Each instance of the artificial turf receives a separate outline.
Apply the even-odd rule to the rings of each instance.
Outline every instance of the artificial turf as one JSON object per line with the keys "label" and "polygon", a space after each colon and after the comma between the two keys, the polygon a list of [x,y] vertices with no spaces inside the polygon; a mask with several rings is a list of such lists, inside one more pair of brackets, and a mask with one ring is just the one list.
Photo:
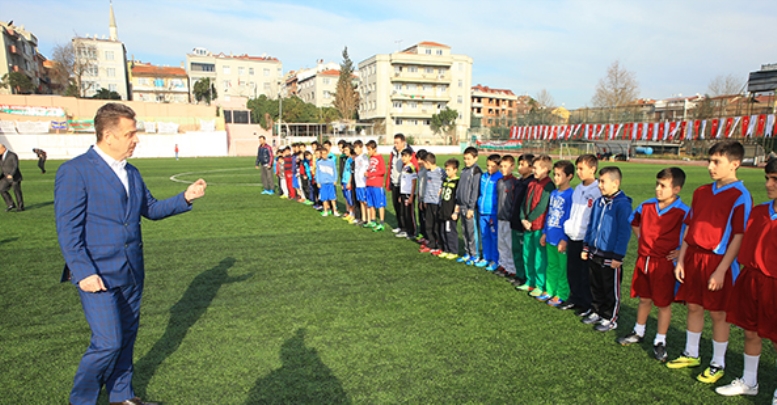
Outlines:
{"label": "artificial turf", "polygon": [[[189,159],[133,159],[156,198],[170,197],[186,188],[169,177],[187,181],[202,177],[209,182],[206,197],[195,202],[194,211],[158,222],[143,220],[146,278],[140,330],[135,349],[135,389],[144,399],[173,404],[430,403],[547,403],[551,404],[628,403],[752,403],[752,398],[722,398],[711,387],[694,381],[701,369],[671,370],[651,359],[655,320],[652,314],[644,344],[621,348],[613,340],[633,327],[637,299],[624,298],[619,330],[602,334],[580,323],[574,315],[537,302],[486,271],[417,253],[418,244],[394,238],[392,232],[373,233],[332,217],[322,218],[312,208],[260,193],[259,176],[251,158],[195,158]],[[4,280],[0,303],[0,404],[66,404],[73,376],[90,338],[74,285],[58,282],[64,264],[57,244],[53,208],[54,173],[61,162],[48,161],[48,174],[40,175],[32,161],[21,162],[27,211],[0,214],[0,275]],[[619,163],[624,173],[623,190],[638,203],[651,197],[659,165]],[[754,401],[766,403],[777,386],[774,351],[765,343],[760,368],[761,393]],[[741,375],[743,332],[732,327],[724,384]],[[675,304],[668,342],[670,358],[680,355],[685,341],[685,307]],[[742,168],[739,173],[758,204],[766,200],[762,170]],[[689,205],[693,188],[710,181],[704,167],[685,166],[689,178],[682,194]],[[628,297],[636,244],[633,238],[624,267],[623,296]],[[704,364],[712,354],[709,319],[700,345]],[[387,222],[397,223],[389,206]]]}

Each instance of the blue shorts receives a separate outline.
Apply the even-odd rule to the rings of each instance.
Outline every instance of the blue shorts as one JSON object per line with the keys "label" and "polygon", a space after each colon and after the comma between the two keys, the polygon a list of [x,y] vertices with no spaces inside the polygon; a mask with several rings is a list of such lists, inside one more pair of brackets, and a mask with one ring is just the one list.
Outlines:
{"label": "blue shorts", "polygon": [[319,199],[322,201],[331,201],[336,200],[336,197],[334,184],[321,184],[319,192]]}
{"label": "blue shorts", "polygon": [[367,197],[366,201],[368,207],[375,208],[385,208],[386,204],[385,190],[381,187],[367,186]]}
{"label": "blue shorts", "polygon": [[292,187],[296,189],[299,189],[300,187],[299,181],[297,176],[294,176],[292,180]]}
{"label": "blue shorts", "polygon": [[367,198],[367,196],[366,187],[357,187],[356,190],[356,200],[359,202],[366,202]]}
{"label": "blue shorts", "polygon": [[347,189],[348,184],[346,183],[342,183],[342,191],[346,201],[347,205],[352,206],[353,204],[353,195],[352,190]]}

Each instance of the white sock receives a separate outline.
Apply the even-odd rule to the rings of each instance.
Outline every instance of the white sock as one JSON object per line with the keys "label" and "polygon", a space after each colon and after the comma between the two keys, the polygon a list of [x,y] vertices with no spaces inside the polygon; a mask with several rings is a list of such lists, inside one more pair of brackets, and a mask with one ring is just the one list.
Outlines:
{"label": "white sock", "polygon": [[725,368],[725,358],[728,342],[717,342],[713,340],[713,354],[712,363],[722,368]]}
{"label": "white sock", "polygon": [[645,333],[646,326],[645,324],[639,325],[641,324],[636,323],[633,330],[638,336],[643,337],[644,337]]}
{"label": "white sock", "polygon": [[760,355],[758,356],[751,356],[744,353],[744,370],[742,378],[746,385],[754,388],[757,384],[757,378]]}
{"label": "white sock", "polygon": [[699,345],[701,336],[701,332],[697,333],[687,331],[685,354],[690,357],[696,358],[699,357]]}
{"label": "white sock", "polygon": [[660,343],[664,345],[665,347],[666,343],[666,335],[664,334],[659,334],[657,333],[655,338],[654,341],[654,346],[659,344]]}

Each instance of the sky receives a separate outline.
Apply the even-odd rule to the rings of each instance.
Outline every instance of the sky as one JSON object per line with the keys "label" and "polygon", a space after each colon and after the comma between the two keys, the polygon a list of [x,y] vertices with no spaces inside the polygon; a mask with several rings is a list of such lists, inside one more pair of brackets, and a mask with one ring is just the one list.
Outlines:
{"label": "sky", "polygon": [[[174,0],[115,0],[113,4],[120,36],[130,58],[159,65],[180,66],[194,47],[204,47],[212,52],[273,56],[281,60],[284,72],[315,66],[317,60],[341,62],[345,46],[355,64],[376,54],[390,53],[426,40],[450,45],[452,53],[473,57],[473,83],[534,96],[545,88],[557,104],[570,109],[589,106],[596,86],[614,60],[637,76],[640,97],[658,99],[681,95],[704,94],[714,77],[731,74],[745,82],[750,72],[758,70],[762,64],[777,62],[777,41],[773,40],[777,17],[774,1],[686,0],[520,0],[504,1],[414,0],[262,1],[244,0],[192,1]],[[65,44],[75,35],[109,35],[109,0],[0,0],[0,19],[24,26],[39,39],[39,51],[48,58],[56,44]]]}

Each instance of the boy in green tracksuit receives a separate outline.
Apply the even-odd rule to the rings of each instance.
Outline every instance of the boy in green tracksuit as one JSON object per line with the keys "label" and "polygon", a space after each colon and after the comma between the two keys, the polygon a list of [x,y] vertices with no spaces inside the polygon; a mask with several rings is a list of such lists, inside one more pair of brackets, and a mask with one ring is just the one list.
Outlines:
{"label": "boy in green tracksuit", "polygon": [[525,267],[523,261],[523,235],[525,230],[521,222],[520,213],[526,194],[526,190],[529,184],[534,180],[532,164],[535,157],[530,153],[519,155],[518,162],[518,180],[516,183],[516,188],[513,194],[514,199],[512,216],[510,220],[510,227],[512,231],[512,248],[514,264],[516,270],[516,274],[510,282],[514,287],[519,288],[526,284],[526,280]]}
{"label": "boy in green tracksuit", "polygon": [[548,175],[553,164],[551,156],[543,154],[536,158],[533,164],[534,180],[528,185],[525,199],[521,211],[521,221],[525,230],[523,255],[525,272],[527,279],[525,290],[533,297],[547,296],[545,292],[545,273],[547,265],[547,258],[545,248],[540,243],[551,191],[556,188]]}

